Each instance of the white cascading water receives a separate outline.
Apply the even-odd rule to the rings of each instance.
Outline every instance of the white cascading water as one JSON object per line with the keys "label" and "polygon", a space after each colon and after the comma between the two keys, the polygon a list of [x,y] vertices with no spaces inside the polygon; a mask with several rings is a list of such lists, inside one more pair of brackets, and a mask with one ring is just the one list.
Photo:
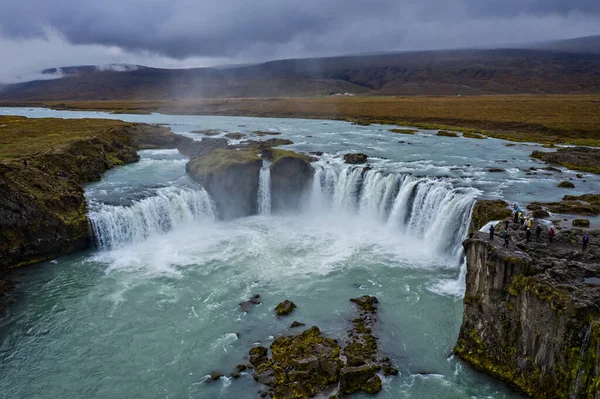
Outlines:
{"label": "white cascading water", "polygon": [[259,176],[259,185],[257,198],[258,210],[259,215],[271,215],[271,180],[270,163],[266,161],[263,161],[263,165],[260,171]]}
{"label": "white cascading water", "polygon": [[370,218],[377,218],[390,227],[411,235],[424,239],[426,243],[439,252],[459,257],[462,251],[460,244],[467,234],[472,209],[478,190],[469,188],[454,188],[451,183],[441,179],[425,177],[417,177],[406,174],[385,173],[377,170],[364,170],[359,167],[345,167],[339,170],[334,166],[316,166],[310,202],[312,209],[327,209],[353,211]]}
{"label": "white cascading water", "polygon": [[88,214],[97,244],[100,249],[107,249],[119,247],[128,243],[142,241],[153,234],[167,232],[177,226],[202,220],[215,220],[214,206],[207,192],[203,189],[197,190],[180,187],[168,187],[157,190],[156,195],[135,202],[129,206],[100,205]]}

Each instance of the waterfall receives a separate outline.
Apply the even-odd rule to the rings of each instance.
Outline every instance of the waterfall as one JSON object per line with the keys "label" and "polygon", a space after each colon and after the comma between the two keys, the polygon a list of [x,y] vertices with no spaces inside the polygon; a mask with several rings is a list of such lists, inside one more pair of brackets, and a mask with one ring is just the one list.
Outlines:
{"label": "waterfall", "polygon": [[171,230],[177,226],[202,220],[215,220],[215,215],[212,202],[207,192],[202,189],[197,191],[189,188],[172,187],[158,189],[156,195],[133,202],[130,206],[117,206],[101,204],[92,204],[92,210],[87,215],[91,225],[98,247],[104,249],[119,247],[127,243],[142,241],[152,234],[163,233]]}
{"label": "waterfall", "polygon": [[258,203],[258,213],[261,215],[271,215],[271,180],[270,163],[266,161],[263,161],[263,165],[261,169],[259,174]]}
{"label": "waterfall", "polygon": [[376,169],[366,170],[360,167],[345,166],[341,168],[331,165],[316,166],[310,199],[310,207],[328,208],[333,211],[346,211],[355,212],[371,219],[376,218],[389,227],[403,233],[422,238],[432,249],[458,257],[461,253],[461,243],[466,237],[477,190],[470,188],[455,188],[448,180],[428,177],[417,177],[407,174],[385,173]]}

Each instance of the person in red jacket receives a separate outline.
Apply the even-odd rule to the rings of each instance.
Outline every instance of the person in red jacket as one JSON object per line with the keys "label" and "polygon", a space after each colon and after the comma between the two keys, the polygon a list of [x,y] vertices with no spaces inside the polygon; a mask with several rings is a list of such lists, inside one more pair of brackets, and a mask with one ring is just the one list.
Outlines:
{"label": "person in red jacket", "polygon": [[553,228],[551,227],[548,233],[549,241],[551,244],[553,241],[553,239],[555,235],[555,232]]}

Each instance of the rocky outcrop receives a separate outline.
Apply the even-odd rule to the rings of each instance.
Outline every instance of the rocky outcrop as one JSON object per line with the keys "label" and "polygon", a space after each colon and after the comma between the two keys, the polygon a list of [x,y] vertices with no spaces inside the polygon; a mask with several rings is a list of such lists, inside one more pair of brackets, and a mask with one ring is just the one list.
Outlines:
{"label": "rocky outcrop", "polygon": [[567,148],[561,148],[554,152],[550,152],[534,151],[531,155],[531,157],[542,160],[548,163],[552,163],[560,165],[570,169],[590,172],[595,173],[600,173],[600,149],[584,147],[569,147]]}
{"label": "rocky outcrop", "polygon": [[366,154],[360,153],[348,153],[350,154],[345,154],[343,158],[346,164],[363,164],[367,163],[368,157]]}
{"label": "rocky outcrop", "polygon": [[300,205],[307,188],[311,183],[314,174],[314,170],[310,163],[317,159],[312,157],[290,151],[275,149],[266,149],[262,151],[262,157],[272,162],[270,167],[271,175],[271,186],[272,208],[274,212],[297,209]]}
{"label": "rocky outcrop", "polygon": [[[517,239],[508,249],[501,247],[500,240],[489,242],[486,234],[478,233],[463,243],[467,258],[467,271],[463,321],[454,354],[476,368],[501,379],[535,398],[591,398],[600,396],[600,314],[597,304],[600,299],[600,279],[596,279],[600,256],[598,249],[581,252],[580,244],[583,231],[574,229],[561,232],[552,244],[541,242],[524,242],[524,231],[511,229],[511,235]],[[546,241],[546,228],[541,239]]]}
{"label": "rocky outcrop", "polygon": [[[277,337],[271,345],[271,359],[268,348],[261,346],[252,348],[249,352],[249,361],[254,370],[254,379],[265,386],[262,391],[274,398],[308,398],[324,394],[326,389],[333,390],[333,398],[360,391],[372,394],[379,392],[382,388],[382,381],[379,374],[395,375],[399,372],[392,364],[389,358],[378,359],[379,350],[377,340],[372,331],[377,320],[377,298],[372,295],[351,299],[358,307],[360,315],[352,320],[352,327],[349,331],[345,346],[341,346],[337,339],[324,337],[318,327],[314,326],[297,335]],[[290,328],[299,328],[303,323],[294,322]]]}
{"label": "rocky outcrop", "polygon": [[460,136],[458,134],[454,132],[442,131],[438,131],[436,135],[437,136],[447,137],[451,137],[455,138]]}
{"label": "rocky outcrop", "polygon": [[567,195],[559,202],[549,202],[551,203],[534,202],[527,206],[527,209],[534,210],[544,209],[553,213],[569,214],[592,215],[600,214],[600,194],[584,194],[586,195],[576,196]]}
{"label": "rocky outcrop", "polygon": [[194,158],[206,155],[218,149],[226,149],[228,145],[228,140],[224,138],[208,138],[198,141],[180,135],[180,139],[177,147],[180,153],[189,157],[190,158]]}
{"label": "rocky outcrop", "polygon": [[469,230],[471,232],[477,231],[490,221],[495,220],[501,220],[510,219],[512,214],[511,210],[508,207],[508,203],[502,200],[478,200],[475,204],[472,213],[471,222]]}
{"label": "rocky outcrop", "polygon": [[288,315],[297,307],[294,303],[294,302],[287,300],[286,300],[281,303],[278,304],[275,308],[275,312],[277,316],[283,316]]}
{"label": "rocky outcrop", "polygon": [[27,167],[16,161],[5,161],[0,164],[0,272],[7,269],[51,259],[89,246],[91,241],[86,214],[86,203],[83,193],[83,183],[100,179],[102,173],[115,166],[139,160],[136,150],[143,148],[154,148],[161,143],[176,146],[176,136],[167,129],[159,126],[136,124],[127,124],[120,127],[113,128],[89,138],[77,139],[56,145],[29,157]]}
{"label": "rocky outcrop", "polygon": [[271,139],[263,141],[248,141],[243,144],[228,145],[226,139],[205,139],[198,143],[208,142],[204,144],[191,144],[201,150],[193,152],[191,161],[185,167],[192,178],[206,189],[215,203],[220,216],[225,220],[257,214],[257,196],[259,185],[259,173],[264,160],[270,161],[272,210],[275,212],[296,209],[300,204],[306,188],[311,182],[314,171],[310,163],[317,159],[310,156],[271,147],[293,143],[286,139]]}
{"label": "rocky outcrop", "polygon": [[192,159],[186,166],[186,170],[191,177],[205,188],[215,203],[218,213],[222,219],[227,220],[257,214],[257,196],[259,184],[259,173],[263,162],[254,149],[233,150],[218,149],[206,155]]}
{"label": "rocky outcrop", "polygon": [[575,188],[575,186],[572,182],[566,181],[561,181],[557,186],[557,187],[562,188]]}

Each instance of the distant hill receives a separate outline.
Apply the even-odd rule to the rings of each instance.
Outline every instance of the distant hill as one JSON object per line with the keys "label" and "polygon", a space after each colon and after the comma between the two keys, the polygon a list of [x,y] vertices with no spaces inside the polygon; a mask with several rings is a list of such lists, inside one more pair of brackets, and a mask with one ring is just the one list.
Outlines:
{"label": "distant hill", "polygon": [[559,51],[575,53],[583,53],[600,54],[600,34],[595,36],[591,36],[579,38],[539,43],[532,46],[532,48],[544,50]]}
{"label": "distant hill", "polygon": [[[225,68],[165,69],[136,66],[118,66],[100,67],[88,66],[59,68],[63,78],[13,84],[0,87],[0,101],[41,101],[214,98],[310,96],[343,93],[378,95],[427,95],[553,93],[600,93],[600,52],[592,51],[597,37],[541,44],[537,48],[519,49],[429,51],[323,58],[282,60],[247,66],[233,66]],[[49,74],[57,74],[58,69],[43,71]]]}

